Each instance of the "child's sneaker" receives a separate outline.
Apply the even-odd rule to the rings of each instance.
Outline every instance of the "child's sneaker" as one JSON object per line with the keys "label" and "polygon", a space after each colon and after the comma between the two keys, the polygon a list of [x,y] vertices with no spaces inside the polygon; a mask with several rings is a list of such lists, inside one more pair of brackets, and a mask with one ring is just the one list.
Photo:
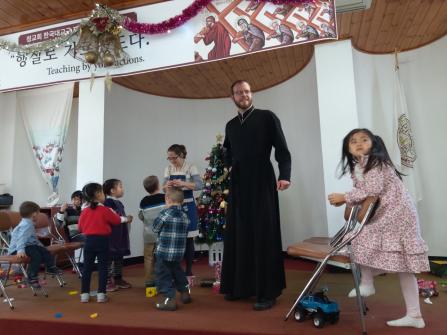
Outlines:
{"label": "child's sneaker", "polygon": [[90,298],[90,294],[88,293],[81,293],[80,298],[81,303],[88,303]]}
{"label": "child's sneaker", "polygon": [[105,293],[97,293],[97,302],[100,303],[106,303],[108,300],[107,294]]}
{"label": "child's sneaker", "polygon": [[132,287],[132,285],[123,279],[121,278],[117,278],[119,279],[114,279],[115,284],[117,288],[122,289],[127,289]]}
{"label": "child's sneaker", "polygon": [[174,298],[172,298],[164,297],[160,302],[156,303],[156,307],[158,310],[167,311],[175,311],[177,308],[177,306]]}
{"label": "child's sneaker", "polygon": [[107,281],[106,292],[113,292],[118,290],[118,288],[115,284],[115,283],[113,279],[110,279]]}
{"label": "child's sneaker", "polygon": [[63,275],[63,271],[55,266],[54,266],[47,268],[46,273],[46,274],[53,275]]}
{"label": "child's sneaker", "polygon": [[182,292],[181,293],[181,300],[183,304],[188,304],[192,302],[192,299],[188,288],[188,291]]}

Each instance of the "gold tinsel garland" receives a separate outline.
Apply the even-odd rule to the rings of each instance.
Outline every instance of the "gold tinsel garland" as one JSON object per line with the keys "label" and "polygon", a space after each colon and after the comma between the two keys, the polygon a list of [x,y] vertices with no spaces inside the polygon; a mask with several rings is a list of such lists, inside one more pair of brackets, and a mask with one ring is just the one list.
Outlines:
{"label": "gold tinsel garland", "polygon": [[66,44],[70,44],[77,36],[76,45],[76,52],[82,51],[86,62],[93,64],[101,64],[108,67],[129,56],[123,51],[119,37],[122,30],[122,24],[124,17],[115,10],[98,3],[88,19],[81,21],[80,26],[73,31],[48,41],[40,42],[27,45],[18,45],[17,43],[0,40],[0,48],[11,53],[18,53],[29,54],[56,49]]}

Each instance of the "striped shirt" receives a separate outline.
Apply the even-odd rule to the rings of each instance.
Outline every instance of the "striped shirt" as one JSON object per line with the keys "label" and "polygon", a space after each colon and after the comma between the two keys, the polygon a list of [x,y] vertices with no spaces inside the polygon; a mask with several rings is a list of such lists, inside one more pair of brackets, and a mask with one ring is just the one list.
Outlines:
{"label": "striped shirt", "polygon": [[172,206],[162,210],[159,215],[154,221],[153,227],[153,231],[158,234],[156,251],[155,254],[160,259],[168,261],[180,261],[183,257],[185,250],[187,234],[189,222],[188,216],[182,211],[181,206]]}

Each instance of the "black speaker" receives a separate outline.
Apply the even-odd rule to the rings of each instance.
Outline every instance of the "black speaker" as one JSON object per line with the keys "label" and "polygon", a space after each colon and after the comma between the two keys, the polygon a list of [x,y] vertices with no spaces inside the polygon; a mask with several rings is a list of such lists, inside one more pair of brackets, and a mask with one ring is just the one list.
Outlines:
{"label": "black speaker", "polygon": [[0,195],[0,206],[11,206],[13,203],[13,196],[7,193],[6,194]]}

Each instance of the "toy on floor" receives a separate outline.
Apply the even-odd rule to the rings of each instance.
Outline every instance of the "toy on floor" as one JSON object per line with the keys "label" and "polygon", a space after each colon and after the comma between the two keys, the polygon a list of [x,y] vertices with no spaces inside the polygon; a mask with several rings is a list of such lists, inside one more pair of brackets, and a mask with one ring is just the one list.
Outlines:
{"label": "toy on floor", "polygon": [[146,287],[146,297],[151,298],[149,297],[153,297],[157,295],[157,292],[156,287]]}
{"label": "toy on floor", "polygon": [[295,314],[294,314],[296,322],[303,322],[307,318],[313,318],[313,323],[316,328],[323,328],[327,322],[334,324],[339,321],[339,308],[337,303],[333,301],[330,301],[326,295],[324,290],[312,294],[304,296],[300,301],[295,309]]}
{"label": "toy on floor", "polygon": [[218,294],[220,293],[220,282],[214,282],[212,288],[213,293]]}
{"label": "toy on floor", "polygon": [[21,275],[15,275],[13,281],[14,279],[14,283],[17,285],[17,288],[27,288],[27,286],[24,280],[23,281],[23,276]]}
{"label": "toy on floor", "polygon": [[193,274],[193,276],[187,276],[188,285],[190,288],[195,287],[196,283],[196,278]]}
{"label": "toy on floor", "polygon": [[422,297],[427,298],[432,297],[436,297],[440,294],[439,293],[437,289],[437,282],[434,280],[430,280],[418,279],[417,281],[418,285],[419,293]]}

